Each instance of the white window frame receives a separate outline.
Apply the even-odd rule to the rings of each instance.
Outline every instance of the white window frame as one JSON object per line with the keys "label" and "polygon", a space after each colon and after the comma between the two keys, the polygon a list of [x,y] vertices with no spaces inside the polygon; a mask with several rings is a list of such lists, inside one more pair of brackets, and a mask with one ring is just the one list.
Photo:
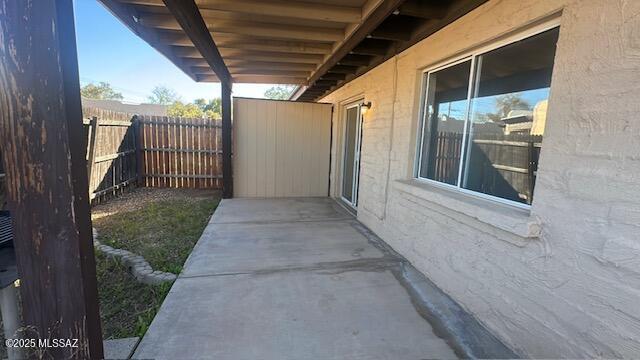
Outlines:
{"label": "white window frame", "polygon": [[[532,205],[527,204],[467,189],[461,187],[463,164],[469,165],[465,160],[468,146],[466,142],[469,131],[468,126],[469,116],[473,102],[472,96],[473,82],[477,77],[475,65],[478,57],[491,51],[520,41],[552,29],[560,27],[560,18],[558,17],[531,27],[514,35],[505,38],[463,53],[455,57],[435,64],[422,70],[421,99],[417,139],[417,144],[414,168],[414,178],[419,181],[445,189],[451,190],[475,197],[522,209],[530,210]],[[420,176],[421,172],[424,140],[424,127],[426,123],[428,100],[427,96],[429,76],[430,74],[465,62],[471,60],[471,66],[467,97],[468,102],[464,121],[463,146],[461,150],[457,184],[453,185]]]}

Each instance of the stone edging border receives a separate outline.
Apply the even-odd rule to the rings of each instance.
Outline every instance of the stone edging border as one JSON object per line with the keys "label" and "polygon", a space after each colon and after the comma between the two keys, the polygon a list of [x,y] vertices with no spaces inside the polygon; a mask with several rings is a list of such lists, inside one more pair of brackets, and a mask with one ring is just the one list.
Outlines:
{"label": "stone edging border", "polygon": [[146,284],[155,285],[176,280],[177,276],[175,274],[161,271],[154,271],[148,262],[141,256],[123,249],[117,249],[107,245],[102,244],[98,239],[98,234],[97,229],[93,228],[94,247],[109,257],[114,258],[118,258],[125,266],[129,267],[131,274],[140,282]]}

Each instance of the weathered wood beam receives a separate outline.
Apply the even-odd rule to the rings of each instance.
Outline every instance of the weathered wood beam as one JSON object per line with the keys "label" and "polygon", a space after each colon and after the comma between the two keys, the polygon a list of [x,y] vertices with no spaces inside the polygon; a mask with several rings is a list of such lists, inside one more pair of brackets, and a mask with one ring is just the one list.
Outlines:
{"label": "weathered wood beam", "polygon": [[175,18],[181,28],[191,40],[203,57],[215,72],[217,76],[227,87],[231,87],[232,78],[213,39],[205,23],[200,14],[197,6],[193,0],[163,0],[165,5]]}
{"label": "weathered wood beam", "polygon": [[47,358],[103,359],[103,350],[90,215],[86,161],[86,139],[83,128],[72,0],[50,0],[26,1],[0,0],[0,117],[0,143],[6,179],[6,199],[13,219],[14,243],[21,283],[20,290],[25,331],[22,338],[35,339],[37,345],[39,339],[78,339],[77,347],[47,347],[43,356]]}
{"label": "weathered wood beam", "polygon": [[312,84],[333,67],[346,55],[368,35],[376,28],[390,15],[397,10],[399,6],[403,4],[405,0],[382,0],[375,9],[373,9],[365,19],[364,18],[355,31],[352,31],[349,35],[321,66],[316,70],[309,80]]}
{"label": "weathered wood beam", "polygon": [[197,2],[199,7],[204,10],[219,10],[229,12],[236,12],[262,16],[275,16],[300,19],[313,20],[319,20],[346,23],[352,23],[360,21],[361,15],[361,9],[357,7],[352,7],[337,5],[307,2],[264,0],[259,1],[253,0],[199,0]]}
{"label": "weathered wood beam", "polygon": [[[298,40],[317,41],[324,42],[341,40],[344,36],[344,32],[339,29],[304,26],[282,25],[248,21],[235,21],[222,20],[218,21],[209,21],[207,26],[210,31],[216,33],[226,33],[253,36],[261,38],[286,39]],[[181,26],[175,20],[172,16],[159,14],[146,13],[140,15],[140,21],[144,26],[161,29],[170,30],[180,30]]]}

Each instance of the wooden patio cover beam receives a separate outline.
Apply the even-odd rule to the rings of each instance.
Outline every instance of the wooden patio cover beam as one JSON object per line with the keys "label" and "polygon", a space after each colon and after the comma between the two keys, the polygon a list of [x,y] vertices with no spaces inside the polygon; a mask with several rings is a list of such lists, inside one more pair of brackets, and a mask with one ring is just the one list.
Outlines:
{"label": "wooden patio cover beam", "polygon": [[233,198],[232,148],[231,92],[232,86],[232,77],[206,25],[194,0],[162,0],[167,8],[173,15],[185,33],[187,35],[215,73],[217,78],[221,81],[222,138],[223,148],[223,198]]}
{"label": "wooden patio cover beam", "polygon": [[311,85],[318,80],[334,66],[338,64],[341,59],[347,55],[364,39],[375,29],[389,16],[403,4],[406,0],[381,0],[379,5],[373,10],[369,14],[360,24],[356,30],[352,32],[330,56],[313,74],[308,80]]}
{"label": "wooden patio cover beam", "polygon": [[173,15],[185,33],[191,40],[223,84],[230,89],[232,85],[232,78],[214,41],[199,11],[198,7],[193,0],[163,0],[166,7]]}

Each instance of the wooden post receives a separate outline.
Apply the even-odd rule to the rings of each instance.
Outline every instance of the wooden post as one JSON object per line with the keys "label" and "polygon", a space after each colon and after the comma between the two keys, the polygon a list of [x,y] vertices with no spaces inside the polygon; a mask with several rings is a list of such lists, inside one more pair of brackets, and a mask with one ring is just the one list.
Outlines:
{"label": "wooden post", "polygon": [[94,189],[91,188],[92,170],[95,164],[95,152],[97,135],[98,131],[99,123],[98,117],[94,116],[91,119],[89,127],[90,133],[88,150],[87,163],[87,174],[89,190],[89,199],[91,200]]}
{"label": "wooden post", "polygon": [[0,108],[0,145],[6,173],[8,206],[13,216],[16,256],[21,283],[20,287],[24,322],[30,328],[22,337],[37,339],[77,339],[77,347],[50,347],[44,350],[46,358],[103,358],[103,352],[89,206],[85,135],[83,131],[72,0],[48,0],[28,1],[0,0]]}
{"label": "wooden post", "polygon": [[133,118],[133,123],[135,143],[136,162],[137,184],[141,188],[144,184],[144,179],[143,154],[143,141],[141,127],[141,117],[136,114]]}
{"label": "wooden post", "polygon": [[231,98],[231,84],[220,83],[222,88],[221,95],[222,128],[223,174],[223,198],[233,198],[233,184],[232,161],[232,139]]}

